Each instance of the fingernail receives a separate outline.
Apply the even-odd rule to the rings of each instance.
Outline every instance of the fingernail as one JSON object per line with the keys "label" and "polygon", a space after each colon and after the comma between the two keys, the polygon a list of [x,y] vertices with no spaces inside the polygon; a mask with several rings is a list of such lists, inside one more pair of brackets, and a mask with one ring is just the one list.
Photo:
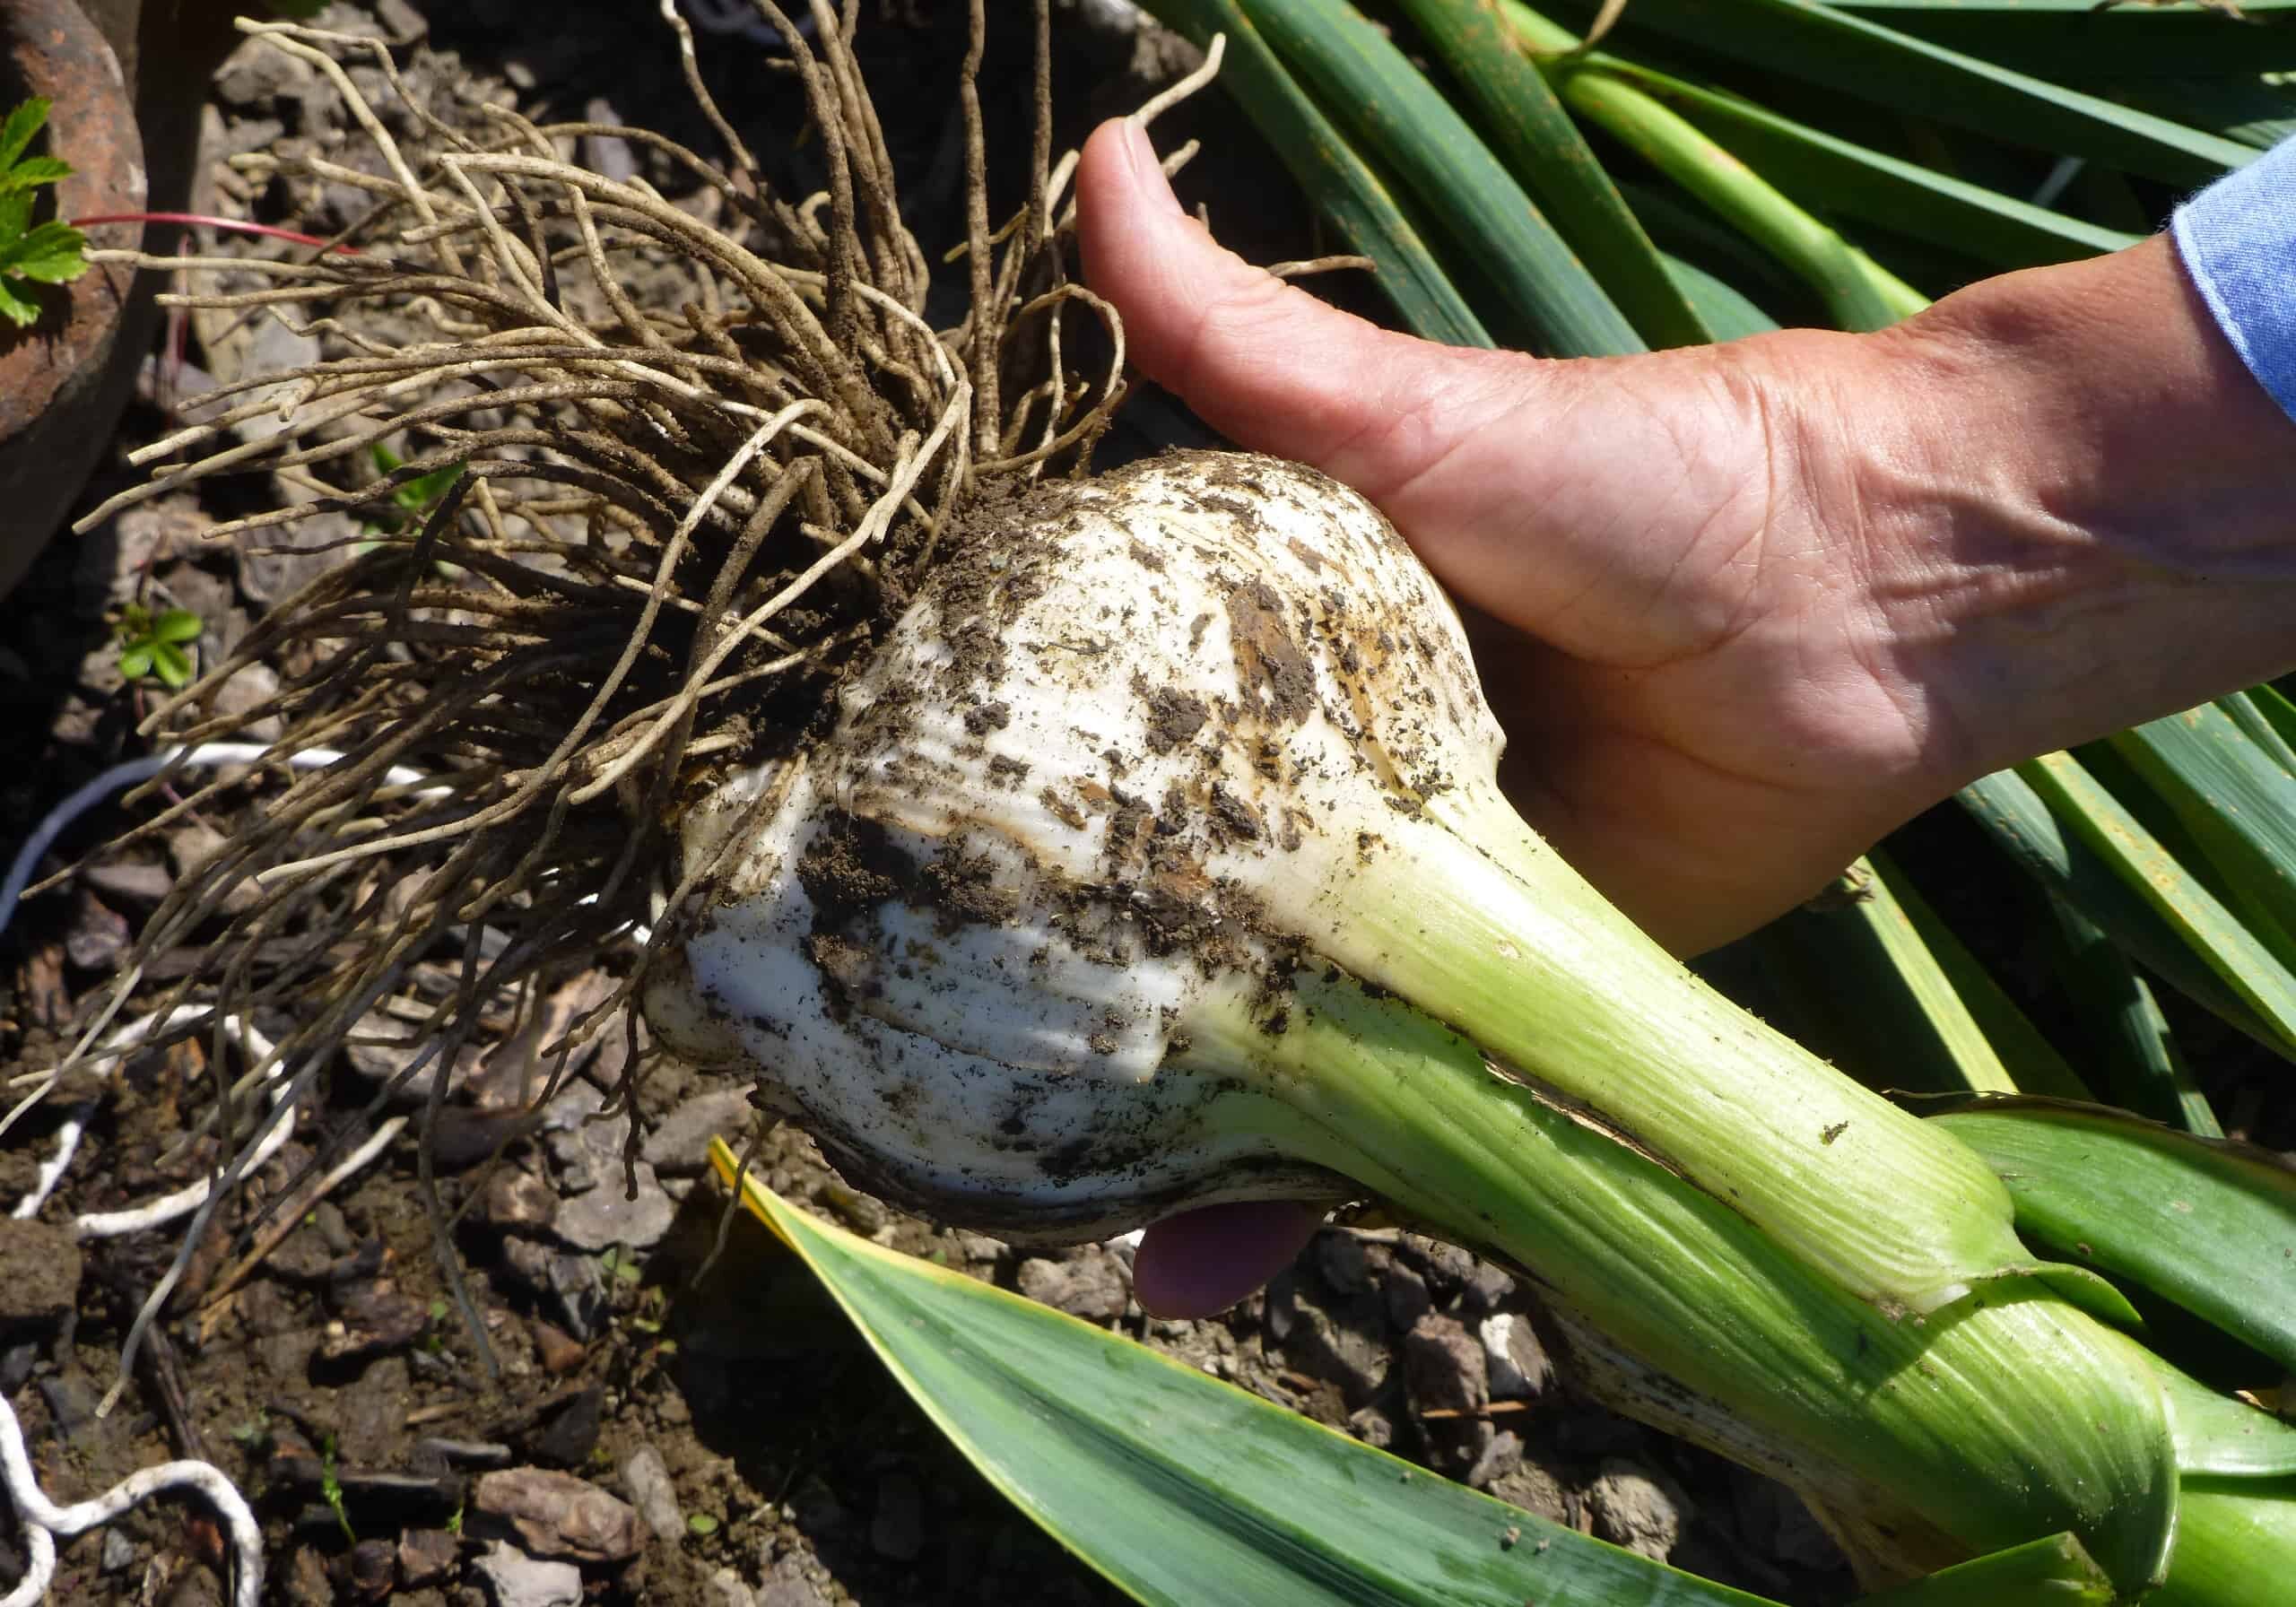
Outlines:
{"label": "fingernail", "polygon": [[1182,210],[1163,172],[1144,126],[1135,118],[1126,118],[1124,126],[1124,153],[1130,178],[1140,193],[1161,211],[1178,214]]}

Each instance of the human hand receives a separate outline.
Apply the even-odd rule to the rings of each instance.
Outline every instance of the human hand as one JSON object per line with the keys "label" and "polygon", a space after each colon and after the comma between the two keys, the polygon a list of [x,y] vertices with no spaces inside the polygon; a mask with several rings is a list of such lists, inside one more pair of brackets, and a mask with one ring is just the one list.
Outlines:
{"label": "human hand", "polygon": [[[1735,937],[1810,895],[1883,834],[1980,773],[2273,674],[2296,662],[2292,430],[2218,334],[2162,239],[2105,259],[1990,280],[1880,335],[1788,331],[1728,344],[1622,359],[1558,360],[1443,347],[1380,330],[1240,262],[1179,210],[1138,126],[1113,122],[1089,142],[1076,178],[1087,278],[1120,312],[1136,365],[1241,445],[1314,465],[1377,502],[1470,614],[1485,689],[1510,741],[1501,777],[1523,815],[1613,902],[1679,953]],[[1135,1264],[1135,1287],[1150,1309],[1184,1315],[1231,1304],[1290,1259],[1315,1227],[1303,1207],[1233,1207],[1181,1216],[1151,1229]]]}

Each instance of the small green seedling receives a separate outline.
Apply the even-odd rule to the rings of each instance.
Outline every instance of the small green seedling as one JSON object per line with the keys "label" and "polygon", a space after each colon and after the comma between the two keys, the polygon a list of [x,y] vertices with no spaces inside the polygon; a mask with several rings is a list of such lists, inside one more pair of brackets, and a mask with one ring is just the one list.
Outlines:
{"label": "small green seedling", "polygon": [[[398,485],[391,493],[391,506],[370,516],[366,527],[371,532],[396,534],[412,526],[419,526],[465,471],[465,465],[458,464],[446,466]],[[403,466],[404,460],[379,441],[370,446],[370,455],[378,473],[387,476]]]}
{"label": "small green seedling", "polygon": [[27,156],[23,153],[47,121],[51,104],[47,99],[34,98],[17,105],[0,124],[0,315],[22,328],[38,321],[42,309],[29,290],[33,283],[56,284],[75,280],[86,270],[84,235],[66,223],[53,220],[32,224],[36,187],[54,184],[72,173],[71,165],[54,156]]}
{"label": "small green seedling", "polygon": [[321,1493],[326,1504],[335,1516],[347,1542],[356,1545],[358,1538],[348,1517],[346,1502],[337,1467],[335,1437],[331,1432],[322,1437]]}
{"label": "small green seedling", "polygon": [[153,675],[170,691],[179,691],[189,684],[196,670],[188,647],[201,634],[204,623],[198,615],[182,608],[169,608],[155,613],[135,602],[125,606],[116,628],[119,644],[117,665],[124,678],[132,682]]}

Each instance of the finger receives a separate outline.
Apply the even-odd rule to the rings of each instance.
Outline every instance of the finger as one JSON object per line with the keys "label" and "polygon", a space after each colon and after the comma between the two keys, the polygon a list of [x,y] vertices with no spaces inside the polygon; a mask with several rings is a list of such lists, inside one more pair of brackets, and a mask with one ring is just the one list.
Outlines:
{"label": "finger", "polygon": [[1136,1253],[1133,1269],[1134,1294],[1144,1310],[1156,1317],[1173,1318],[1208,1316],[1239,1302],[1292,1264],[1323,1223],[1322,1211],[1290,1202],[1219,1204],[1183,1212],[1148,1227]]}
{"label": "finger", "polygon": [[1535,383],[1535,364],[1518,355],[1453,349],[1387,331],[1330,306],[1224,250],[1178,204],[1141,126],[1126,118],[1101,125],[1085,145],[1077,176],[1080,235],[1088,279],[1123,315],[1127,348],[1143,372],[1180,395],[1202,418],[1244,447],[1309,463],[1379,501],[1439,464],[1458,437],[1478,423],[1477,407],[1508,387]]}

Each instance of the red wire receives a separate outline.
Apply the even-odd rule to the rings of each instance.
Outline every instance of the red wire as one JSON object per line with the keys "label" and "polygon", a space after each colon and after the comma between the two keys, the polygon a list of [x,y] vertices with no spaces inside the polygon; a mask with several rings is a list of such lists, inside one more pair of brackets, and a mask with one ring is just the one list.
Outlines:
{"label": "red wire", "polygon": [[[211,228],[286,240],[309,247],[326,247],[329,243],[322,238],[275,226],[205,214],[171,212],[149,212],[92,215],[70,220],[75,229],[121,223],[167,223]],[[331,249],[345,254],[359,254],[358,249],[346,244],[335,244]]]}

